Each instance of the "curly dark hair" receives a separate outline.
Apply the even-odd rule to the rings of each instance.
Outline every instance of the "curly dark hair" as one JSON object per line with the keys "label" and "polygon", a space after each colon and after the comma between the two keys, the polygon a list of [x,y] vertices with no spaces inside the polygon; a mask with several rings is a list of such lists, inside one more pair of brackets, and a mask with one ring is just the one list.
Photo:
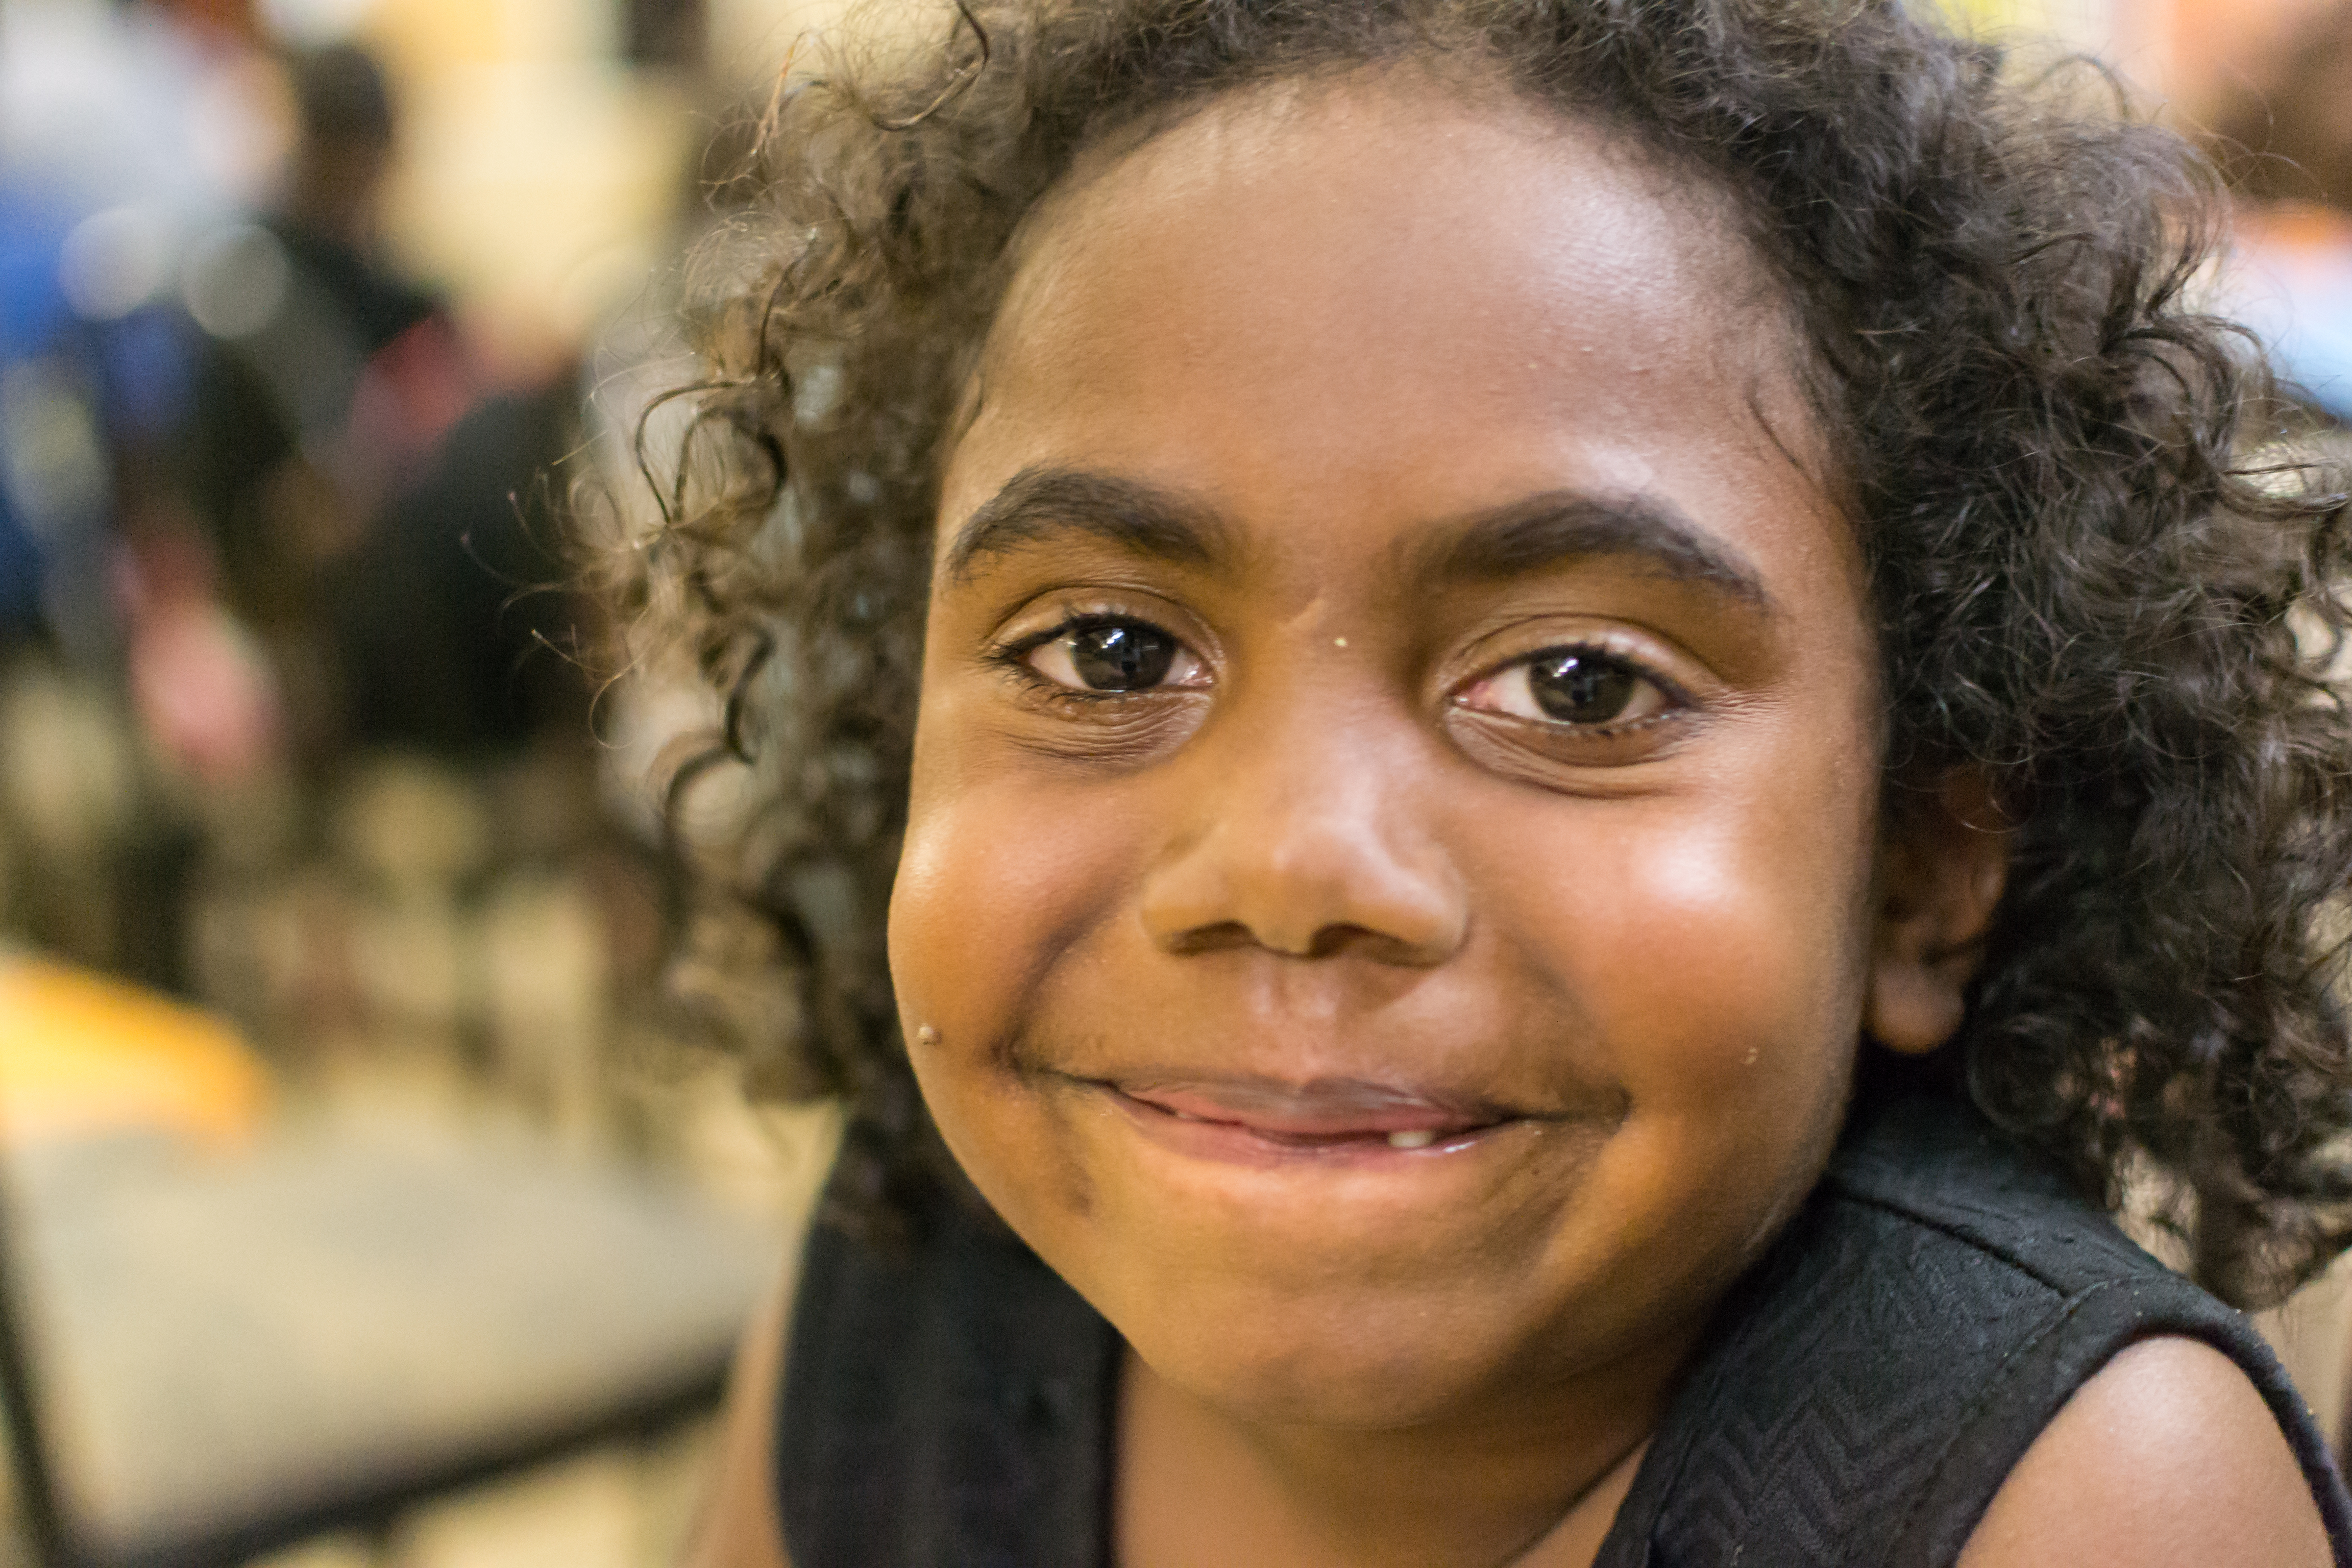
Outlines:
{"label": "curly dark hair", "polygon": [[903,1056],[881,937],[904,816],[940,460],[970,363],[1005,286],[1015,227],[1081,152],[1114,133],[1143,133],[1239,85],[1423,59],[1467,66],[1460,79],[1610,126],[1731,197],[1755,250],[1796,303],[1812,398],[1872,573],[1887,706],[1889,798],[1955,763],[1985,769],[2015,827],[2013,865],[1960,1037],[1939,1056],[1944,1084],[2060,1162],[2111,1207],[2142,1172],[2172,1194],[2201,1279],[2238,1302],[2273,1300],[2352,1241],[2352,1061],[2334,983],[2352,844],[2346,782],[2352,731],[2329,670],[2346,618],[2331,589],[2346,570],[2347,500],[2275,443],[2284,427],[2251,341],[2195,302],[2220,231],[2210,172],[2177,137],[2133,121],[2096,71],[2053,67],[2031,79],[1993,46],[1953,36],[1896,0],[964,0],[936,38],[779,93],[754,173],[760,265],[694,317],[709,368],[635,586],[646,617],[682,635],[730,696],[724,757],[748,769],[754,808],[709,857],[759,928],[723,938],[781,992],[736,1012],[753,1026],[775,1087],[845,1098],[851,1124],[835,1194],[871,1215],[903,1206],[943,1165]]}

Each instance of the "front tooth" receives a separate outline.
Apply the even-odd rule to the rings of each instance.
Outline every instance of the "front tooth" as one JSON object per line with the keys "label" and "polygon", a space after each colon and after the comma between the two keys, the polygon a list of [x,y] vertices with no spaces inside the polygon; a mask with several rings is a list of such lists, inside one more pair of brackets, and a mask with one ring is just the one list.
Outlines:
{"label": "front tooth", "polygon": [[1390,1134],[1388,1140],[1391,1147],[1402,1149],[1417,1149],[1430,1146],[1435,1141],[1435,1132],[1426,1130],[1397,1131]]}

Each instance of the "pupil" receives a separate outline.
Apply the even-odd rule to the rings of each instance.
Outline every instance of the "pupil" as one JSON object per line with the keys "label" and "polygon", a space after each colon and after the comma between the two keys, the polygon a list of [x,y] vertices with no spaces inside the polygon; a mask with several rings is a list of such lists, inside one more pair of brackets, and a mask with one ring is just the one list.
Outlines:
{"label": "pupil", "polygon": [[1073,635],[1071,657],[1075,671],[1090,689],[1118,691],[1142,689],[1160,684],[1171,667],[1176,650],[1174,639],[1146,626],[1130,624],[1117,624],[1087,628]]}
{"label": "pupil", "polygon": [[1620,660],[1588,652],[1568,651],[1538,657],[1529,668],[1530,688],[1539,708],[1552,720],[1582,724],[1602,724],[1621,715],[1633,700],[1638,677]]}

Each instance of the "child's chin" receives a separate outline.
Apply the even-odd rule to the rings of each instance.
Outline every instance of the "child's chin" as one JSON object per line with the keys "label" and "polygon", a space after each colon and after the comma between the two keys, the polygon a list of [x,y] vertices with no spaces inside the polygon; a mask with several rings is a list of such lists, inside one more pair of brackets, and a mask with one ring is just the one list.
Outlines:
{"label": "child's chin", "polygon": [[1261,1319],[1253,1322],[1198,1321],[1162,1334],[1146,1326],[1129,1337],[1138,1353],[1161,1380],[1234,1419],[1255,1425],[1390,1431],[1458,1418],[1503,1397],[1515,1379],[1505,1370],[1517,1361],[1516,1337],[1491,1324],[1428,1333],[1394,1321],[1388,1331],[1336,1332],[1310,1321],[1290,1328]]}
{"label": "child's chin", "polygon": [[1347,1431],[1393,1431],[1447,1423],[1475,1411],[1484,1404],[1482,1380],[1465,1378],[1455,1367],[1392,1362],[1369,1363],[1342,1357],[1276,1368],[1220,1366],[1179,1369],[1165,1379],[1233,1419],[1261,1428],[1307,1428]]}

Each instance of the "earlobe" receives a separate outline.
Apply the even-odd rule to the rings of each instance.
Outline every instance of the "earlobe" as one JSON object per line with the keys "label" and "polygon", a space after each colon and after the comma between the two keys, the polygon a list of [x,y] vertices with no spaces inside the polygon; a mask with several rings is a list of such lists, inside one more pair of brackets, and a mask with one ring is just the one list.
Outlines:
{"label": "earlobe", "polygon": [[2013,831],[1981,769],[1970,767],[1949,770],[1932,790],[1914,796],[1899,817],[1891,813],[1881,832],[1875,932],[1864,1018],[1864,1033],[1884,1047],[1904,1054],[1926,1054],[1950,1040],[1964,1022],[1966,991],[1979,964],[1993,914],[2004,889]]}

